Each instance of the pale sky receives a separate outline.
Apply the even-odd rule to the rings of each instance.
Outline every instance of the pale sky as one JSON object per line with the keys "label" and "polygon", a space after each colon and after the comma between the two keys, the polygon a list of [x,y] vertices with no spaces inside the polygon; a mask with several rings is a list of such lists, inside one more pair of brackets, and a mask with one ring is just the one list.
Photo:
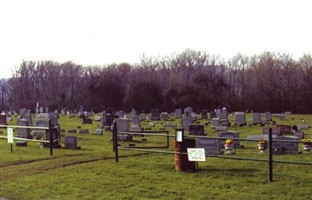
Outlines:
{"label": "pale sky", "polygon": [[0,78],[12,76],[11,69],[18,68],[23,60],[30,60],[34,61],[49,60],[60,62],[71,61],[86,66],[125,62],[132,64],[139,62],[143,55],[150,57],[162,57],[180,53],[186,49],[202,51],[227,59],[239,53],[250,55],[259,54],[265,51],[288,53],[296,59],[306,53],[312,54],[312,1],[308,0],[0,0]]}

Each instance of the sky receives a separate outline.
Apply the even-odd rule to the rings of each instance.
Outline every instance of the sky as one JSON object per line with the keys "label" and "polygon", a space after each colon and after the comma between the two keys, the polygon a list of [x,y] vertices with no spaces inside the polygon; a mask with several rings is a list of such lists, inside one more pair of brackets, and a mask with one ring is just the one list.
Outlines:
{"label": "sky", "polygon": [[23,61],[35,61],[50,60],[62,63],[67,61],[71,61],[84,66],[102,65],[125,62],[132,64],[138,63],[143,56],[159,58],[180,53],[187,49],[202,51],[228,59],[239,53],[246,55],[260,54],[266,51],[289,54],[296,59],[307,53],[312,55],[312,28],[311,24],[312,14],[312,1],[308,0],[0,0],[0,78],[7,78],[12,76],[12,72],[17,69]]}

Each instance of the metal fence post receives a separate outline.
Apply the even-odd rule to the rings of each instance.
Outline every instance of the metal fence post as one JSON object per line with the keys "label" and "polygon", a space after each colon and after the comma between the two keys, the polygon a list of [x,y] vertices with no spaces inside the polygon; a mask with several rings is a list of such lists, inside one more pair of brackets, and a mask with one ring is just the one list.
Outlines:
{"label": "metal fence post", "polygon": [[52,157],[53,153],[53,141],[52,128],[52,124],[50,119],[49,122],[49,131],[48,129],[49,133],[49,140],[50,146],[49,144],[50,148],[50,154]]}
{"label": "metal fence post", "polygon": [[269,154],[268,161],[268,181],[271,182],[273,181],[273,166],[272,151],[272,128],[269,128],[268,143]]}
{"label": "metal fence post", "polygon": [[117,125],[116,120],[113,125],[113,149],[115,153],[115,161],[117,162],[119,161],[118,156],[118,146],[117,139],[118,141],[117,136]]}

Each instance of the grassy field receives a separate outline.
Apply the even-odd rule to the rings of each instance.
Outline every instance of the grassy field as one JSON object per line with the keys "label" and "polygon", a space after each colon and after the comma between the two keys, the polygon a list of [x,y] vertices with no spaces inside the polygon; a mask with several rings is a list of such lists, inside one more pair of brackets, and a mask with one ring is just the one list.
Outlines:
{"label": "grassy field", "polygon": [[[98,123],[89,124],[81,124],[81,120],[77,117],[71,118],[62,115],[59,120],[61,125],[63,139],[65,135],[70,135],[66,130],[79,127],[90,129],[90,134],[76,134],[78,138],[78,144],[82,150],[54,149],[54,155],[50,157],[49,148],[40,148],[37,142],[28,142],[28,147],[19,147],[13,146],[13,153],[10,152],[10,147],[5,138],[0,140],[1,159],[0,168],[0,197],[5,197],[9,199],[284,199],[312,199],[312,165],[304,165],[273,163],[273,182],[268,183],[268,167],[266,162],[245,161],[208,157],[206,162],[200,162],[196,173],[176,172],[174,166],[174,154],[166,154],[119,150],[120,159],[118,163],[115,162],[111,139],[111,131],[105,131],[103,135],[94,135]],[[245,147],[237,150],[236,156],[251,158],[267,159],[267,155],[259,155],[256,143],[248,142],[241,142]],[[312,124],[312,115],[290,115],[285,122],[274,118],[278,124],[296,125],[301,124],[303,119],[310,125]],[[312,154],[301,153],[290,155],[274,155],[273,159],[277,160],[298,161],[312,162]],[[241,132],[240,137],[245,138],[249,135],[260,135],[263,127],[255,126],[251,128],[246,127],[233,127],[229,129]],[[148,144],[166,142],[163,139],[148,137]],[[208,136],[216,136],[217,132],[205,126]],[[307,138],[312,138],[312,132],[310,128],[304,133]],[[156,122],[156,127],[152,130],[159,130],[164,122]],[[170,142],[170,149],[173,149],[173,138]],[[148,122],[143,122],[144,127],[148,127]],[[199,120],[199,123],[203,124],[208,121]],[[6,131],[2,129],[2,136],[6,135]],[[16,124],[15,118],[9,123]],[[170,133],[173,133],[173,129],[169,127]],[[179,120],[175,118],[175,122],[179,124]],[[303,146],[299,144],[299,151]],[[121,145],[128,146],[127,142]],[[247,120],[252,116],[248,115]]]}

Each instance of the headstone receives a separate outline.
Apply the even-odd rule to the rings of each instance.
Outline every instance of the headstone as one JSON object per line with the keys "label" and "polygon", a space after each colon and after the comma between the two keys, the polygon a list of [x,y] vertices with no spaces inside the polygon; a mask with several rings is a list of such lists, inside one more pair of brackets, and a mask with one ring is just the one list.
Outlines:
{"label": "headstone", "polygon": [[253,116],[252,121],[253,125],[256,125],[261,123],[261,113],[253,113]]}
{"label": "headstone", "polygon": [[89,130],[87,129],[80,129],[79,132],[81,134],[89,134]]}
{"label": "headstone", "polygon": [[219,139],[207,138],[196,138],[196,148],[204,148],[205,150],[205,154],[208,155],[217,155],[221,153],[220,148],[221,150],[221,148],[220,144]]}
{"label": "headstone", "polygon": [[236,125],[241,126],[246,125],[245,113],[243,112],[236,112],[235,115],[235,121]]}
{"label": "headstone", "polygon": [[217,118],[217,116],[215,112],[210,112],[210,120],[214,119],[212,118]]}
{"label": "headstone", "polygon": [[130,119],[121,118],[117,118],[115,119],[116,123],[118,132],[128,132],[130,129]]}
{"label": "headstone", "polygon": [[221,118],[221,109],[215,109],[216,116],[217,118]]}
{"label": "headstone", "polygon": [[0,125],[7,125],[7,116],[5,114],[1,114],[0,117]]}
{"label": "headstone", "polygon": [[278,125],[276,126],[280,128],[280,134],[283,135],[288,134],[292,134],[291,126],[289,125]]}
{"label": "headstone", "polygon": [[[219,137],[225,138],[223,141],[221,138],[220,143],[220,145],[224,146],[222,145],[225,143],[226,139],[232,139],[239,138],[239,133],[234,131],[225,131],[227,132],[223,132],[219,133]],[[238,140],[234,140],[235,147],[238,148],[236,147],[241,147],[240,145],[240,141]]]}
{"label": "headstone", "polygon": [[189,130],[189,125],[191,125],[193,121],[191,118],[183,118],[182,121],[182,126],[185,130]]}
{"label": "headstone", "polygon": [[95,133],[95,135],[103,135],[103,129],[101,128],[96,128]]}
{"label": "headstone", "polygon": [[297,125],[298,131],[307,130],[309,129],[309,125],[303,124],[299,124],[301,125]]}
{"label": "headstone", "polygon": [[218,118],[215,118],[211,119],[211,128],[214,129],[216,128],[214,127],[218,127],[220,124],[220,119]]}
{"label": "headstone", "polygon": [[111,126],[113,123],[115,119],[119,118],[119,116],[117,115],[112,114],[108,113],[109,114],[106,114],[105,118],[102,119],[102,122],[103,126]]}
{"label": "headstone", "polygon": [[63,148],[70,149],[81,149],[81,147],[79,146],[77,146],[77,137],[75,136],[66,136],[64,137],[64,141],[65,147]]}
{"label": "headstone", "polygon": [[192,112],[191,115],[192,120],[195,121],[196,121],[197,117],[197,114],[194,112]]}
{"label": "headstone", "polygon": [[[272,127],[272,135],[274,136],[278,136],[282,135],[281,128],[279,127]],[[270,128],[267,127],[263,128],[262,133],[264,135],[268,135],[269,133],[269,129]]]}
{"label": "headstone", "polygon": [[203,119],[207,119],[208,118],[207,115],[208,111],[206,110],[202,110],[201,113],[201,118]]}
{"label": "headstone", "polygon": [[281,113],[280,116],[280,120],[285,120],[286,118],[286,117],[285,113]]}
{"label": "headstone", "polygon": [[66,113],[64,109],[61,110],[61,115],[65,116]]}
{"label": "headstone", "polygon": [[[28,128],[17,128],[17,130],[16,128],[17,132],[16,136],[22,138],[32,139],[32,137],[30,133],[31,133],[31,130]],[[29,122],[25,119],[19,119],[17,123],[18,126],[29,126]]]}
{"label": "headstone", "polygon": [[272,121],[272,116],[270,112],[267,112],[265,113],[266,121]]}
{"label": "headstone", "polygon": [[115,111],[115,115],[118,115],[120,117],[118,118],[123,118],[125,116],[125,112],[121,110],[120,110],[116,112]]}
{"label": "headstone", "polygon": [[94,121],[101,121],[102,117],[102,116],[97,115],[95,116],[94,117]]}
{"label": "headstone", "polygon": [[193,111],[192,107],[186,107],[184,110],[184,118],[191,118],[191,114]]}
{"label": "headstone", "polygon": [[182,118],[182,109],[175,109],[175,117],[178,118]]}
{"label": "headstone", "polygon": [[137,114],[136,110],[133,108],[130,113],[131,117],[138,115]]}
{"label": "headstone", "polygon": [[[272,140],[272,144],[273,154],[291,154],[298,153],[298,144],[299,138],[294,136],[277,136],[279,137],[274,137]],[[281,141],[275,141],[277,140],[283,140]]]}
{"label": "headstone", "polygon": [[227,119],[227,110],[224,106],[221,111],[221,115],[220,118],[223,119]]}
{"label": "headstone", "polygon": [[139,116],[139,120],[141,121],[145,121],[147,116],[146,114],[141,113]]}
{"label": "headstone", "polygon": [[170,119],[170,117],[168,113],[166,112],[162,112],[160,115],[160,119],[166,121]]}
{"label": "headstone", "polygon": [[134,115],[136,116],[132,116],[132,121],[133,125],[140,125],[140,120],[138,115]]}
{"label": "headstone", "polygon": [[192,135],[205,135],[204,126],[205,125],[189,125],[189,134]]}
{"label": "headstone", "polygon": [[159,117],[160,114],[158,109],[152,109],[151,112],[151,120],[155,120],[154,121],[160,120],[160,115]]}
{"label": "headstone", "polygon": [[36,114],[40,113],[39,112],[39,107],[37,105],[35,109],[36,110]]}
{"label": "headstone", "polygon": [[48,113],[49,111],[48,107],[46,107],[45,112]]}

